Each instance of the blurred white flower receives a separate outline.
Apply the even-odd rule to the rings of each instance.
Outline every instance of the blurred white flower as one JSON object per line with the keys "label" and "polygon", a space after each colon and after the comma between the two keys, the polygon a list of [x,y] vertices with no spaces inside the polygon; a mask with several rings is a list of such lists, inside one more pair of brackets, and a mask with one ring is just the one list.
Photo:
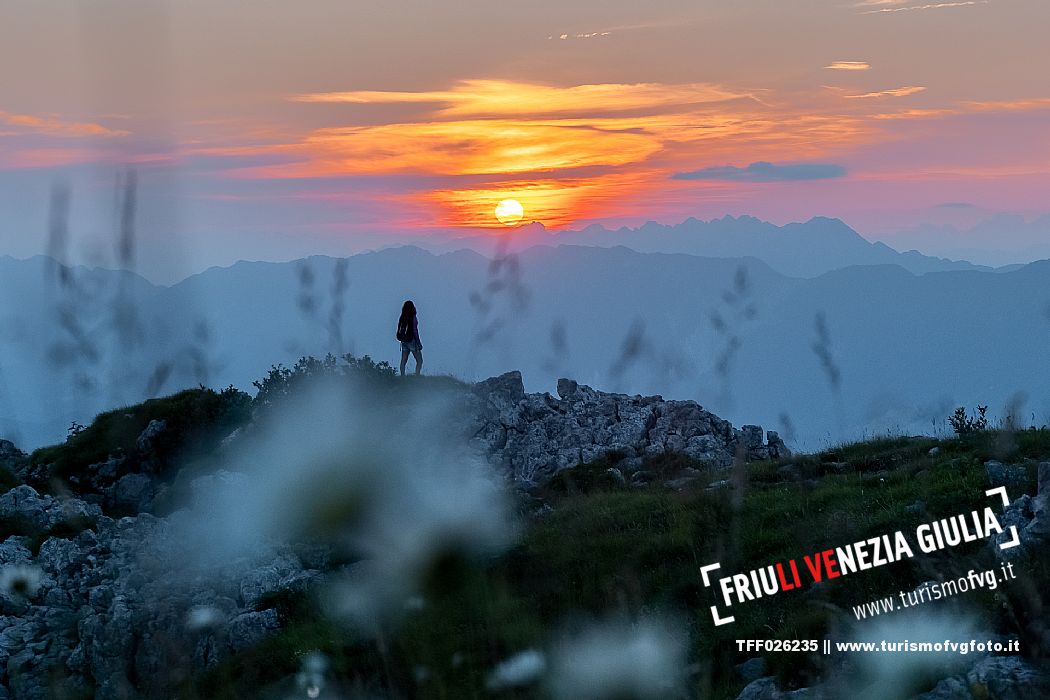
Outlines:
{"label": "blurred white flower", "polygon": [[43,579],[43,574],[40,568],[32,565],[16,564],[4,566],[0,571],[0,591],[10,597],[31,599],[38,593]]}
{"label": "blurred white flower", "polygon": [[199,519],[198,539],[216,567],[267,542],[319,538],[356,563],[342,576],[334,576],[324,601],[330,614],[344,616],[366,632],[374,632],[379,624],[412,608],[421,582],[437,559],[447,555],[475,558],[497,554],[512,543],[517,531],[506,479],[468,447],[464,426],[457,423],[464,414],[460,395],[439,395],[421,390],[408,395],[390,389],[337,383],[304,392],[278,407],[255,430],[238,441],[234,453],[221,466],[240,478],[212,479],[197,497],[196,510],[208,515]]}
{"label": "blurred white flower", "polygon": [[412,596],[405,600],[404,605],[404,610],[412,612],[420,612],[426,609],[426,600],[421,596],[415,595],[417,596]]}
{"label": "blurred white flower", "polygon": [[556,699],[595,700],[610,698],[674,698],[682,693],[686,666],[687,636],[675,626],[664,621],[646,619],[634,624],[611,622],[592,626],[580,634],[563,639],[556,647],[552,655],[551,692]]}
{"label": "blurred white flower", "polygon": [[[980,629],[975,618],[957,611],[947,611],[931,606],[928,610],[916,609],[901,617],[893,616],[851,624],[847,635],[850,640],[878,643],[883,641],[901,643],[942,643],[946,640],[967,640],[988,638],[988,633]],[[975,661],[966,655],[933,651],[909,651],[905,653],[873,653],[852,655],[850,661],[858,667],[886,697],[907,695],[917,681],[937,675],[946,676],[961,672]]]}
{"label": "blurred white flower", "polygon": [[319,698],[325,686],[329,662],[325,655],[315,651],[305,655],[301,662],[301,669],[296,678],[296,686],[306,694],[306,698]]}
{"label": "blurred white flower", "polygon": [[498,664],[486,681],[486,688],[494,691],[529,685],[536,682],[545,671],[547,665],[545,656],[539,651],[530,649],[519,653]]}
{"label": "blurred white flower", "polygon": [[189,629],[196,630],[203,630],[213,628],[218,626],[226,619],[220,610],[212,606],[199,605],[192,608],[188,611],[186,624]]}

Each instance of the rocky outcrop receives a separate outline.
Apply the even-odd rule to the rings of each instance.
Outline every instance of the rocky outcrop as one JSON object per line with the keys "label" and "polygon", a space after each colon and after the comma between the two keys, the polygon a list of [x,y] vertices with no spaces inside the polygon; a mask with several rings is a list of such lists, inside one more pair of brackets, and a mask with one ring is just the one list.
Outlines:
{"label": "rocky outcrop", "polygon": [[0,439],[0,469],[4,469],[13,475],[17,474],[22,470],[27,459],[27,455],[16,447],[10,440]]}
{"label": "rocky outcrop", "polygon": [[[915,696],[913,700],[1039,700],[1050,696],[1050,675],[1027,660],[1016,656],[990,656],[979,659],[965,672],[942,679],[928,692]],[[789,691],[778,689],[775,678],[768,676],[750,682],[737,696],[737,700],[795,700],[845,697],[843,689],[837,686],[834,678],[827,688],[821,685]],[[860,691],[852,687],[851,691]]]}
{"label": "rocky outcrop", "polygon": [[[246,476],[221,470],[190,481],[191,504],[162,518],[149,514],[154,505],[182,474],[156,468],[155,449],[170,427],[156,419],[140,433],[130,454],[117,453],[70,476],[68,485],[81,493],[75,498],[40,493],[51,486],[49,465],[35,465],[9,442],[0,442],[0,465],[23,480],[41,485],[39,491],[27,483],[0,495],[0,522],[5,525],[0,549],[0,695],[35,700],[54,697],[55,687],[103,699],[169,697],[186,677],[260,641],[281,625],[270,593],[303,590],[321,577],[328,555],[285,544],[260,544],[258,551],[194,569],[194,543],[184,536],[202,519],[207,495]],[[666,453],[682,453],[720,468],[739,459],[765,459],[789,454],[776,434],[751,425],[738,429],[693,402],[601,392],[567,379],[558,381],[557,398],[545,393],[525,394],[520,373],[512,372],[460,391],[461,409],[453,418],[480,452],[498,469],[523,485],[539,484],[561,470],[613,453],[634,466]],[[687,475],[664,485],[678,490],[699,477]],[[637,468],[629,471],[632,483],[643,481]],[[609,468],[623,482],[625,474]]]}
{"label": "rocky outcrop", "polygon": [[[557,398],[547,393],[525,393],[521,373],[514,371],[479,382],[464,389],[452,420],[493,466],[523,486],[540,485],[559,471],[614,453],[625,461],[624,469],[629,475],[639,471],[645,459],[669,453],[682,453],[715,467],[729,467],[739,456],[748,461],[789,457],[791,453],[775,431],[764,432],[760,426],[747,425],[737,428],[692,401],[666,400],[661,397],[602,392],[567,378],[557,382]],[[167,482],[178,478],[162,469],[157,452],[159,442],[167,438],[171,429],[165,420],[153,420],[139,433],[130,452],[117,450],[102,461],[86,465],[79,473],[69,475],[68,487],[86,501],[100,506],[109,515],[134,515],[141,512],[153,512],[166,497]],[[0,440],[0,461],[20,480],[40,490],[54,489],[51,465],[33,463],[10,443]],[[215,443],[220,451],[252,427],[247,424]]]}
{"label": "rocky outcrop", "polygon": [[62,524],[80,520],[80,530],[95,521],[102,513],[98,506],[75,499],[62,500],[49,495],[41,495],[28,485],[21,485],[0,496],[0,522],[6,522],[11,529],[22,527],[41,532],[50,531]]}
{"label": "rocky outcrop", "polygon": [[1045,671],[1034,667],[1029,661],[1015,656],[1003,657],[988,657],[980,660],[964,675],[954,676],[941,680],[932,690],[917,697],[916,700],[1039,700],[1050,696],[1050,678]]}
{"label": "rocky outcrop", "polygon": [[46,538],[34,557],[29,536],[11,536],[0,544],[0,565],[4,569],[0,603],[0,699],[6,687],[14,698],[41,700],[55,697],[55,690],[92,691],[95,698],[169,697],[188,672],[203,670],[229,654],[255,643],[279,627],[277,611],[266,603],[267,594],[283,590],[301,590],[319,574],[305,567],[291,546],[266,547],[251,555],[208,567],[206,574],[193,568],[193,543],[185,537],[193,513],[181,510],[162,520],[145,513],[117,520],[100,515],[97,506],[73,499],[60,501],[23,485],[0,497],[0,515],[45,528],[69,518],[69,513],[93,518],[94,525],[74,535]]}
{"label": "rocky outcrop", "polygon": [[778,688],[774,677],[763,677],[749,683],[738,696],[736,700],[806,700],[818,698],[824,697],[809,688],[803,688],[791,691],[783,691]]}
{"label": "rocky outcrop", "polygon": [[566,378],[557,382],[558,399],[547,393],[525,393],[520,372],[512,372],[477,383],[473,388],[473,406],[466,414],[474,416],[471,426],[474,442],[496,466],[504,468],[521,484],[539,484],[560,470],[613,453],[637,462],[669,452],[678,452],[718,467],[730,466],[739,452],[747,460],[787,457],[790,453],[775,431],[764,434],[760,426],[744,426],[739,429],[691,401],[664,400],[660,395],[647,397],[601,392]]}
{"label": "rocky outcrop", "polygon": [[[996,536],[990,545],[994,553],[1002,559],[1014,559],[1041,554],[1050,540],[1050,462],[1043,462],[1038,465],[1038,484],[1036,497],[1025,494],[1015,499],[1004,511],[1000,519],[1004,532]],[[998,545],[1011,539],[1011,526],[1016,526],[1021,545],[1004,550]]]}

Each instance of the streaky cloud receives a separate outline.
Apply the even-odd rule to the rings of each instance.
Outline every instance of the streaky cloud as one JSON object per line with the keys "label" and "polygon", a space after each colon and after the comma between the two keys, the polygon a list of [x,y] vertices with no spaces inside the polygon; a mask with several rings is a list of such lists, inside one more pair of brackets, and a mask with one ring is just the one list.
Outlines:
{"label": "streaky cloud", "polygon": [[1020,111],[1044,109],[1050,108],[1050,97],[999,101],[968,101],[963,104],[968,107],[974,110],[981,111]]}
{"label": "streaky cloud", "polygon": [[926,90],[926,86],[901,86],[903,87],[889,89],[858,94],[842,94],[845,99],[874,99],[886,97],[906,97]]}
{"label": "streaky cloud", "polygon": [[565,33],[555,36],[556,35],[547,36],[548,40],[555,39],[563,40],[574,39],[585,39],[603,37],[611,35],[612,31],[595,31],[597,32],[571,34]]}
{"label": "streaky cloud", "polygon": [[440,117],[497,116],[512,116],[593,113],[603,113],[717,103],[754,97],[752,93],[732,90],[716,84],[699,83],[679,84],[649,83],[607,83],[576,85],[565,87],[532,82],[486,79],[459,80],[451,89],[409,92],[364,90],[337,92],[302,93],[290,96],[289,101],[308,103],[393,104],[431,104],[442,105],[436,112]]}
{"label": "streaky cloud", "polygon": [[835,61],[823,68],[828,69],[846,71],[865,71],[870,69],[870,64],[864,61]]}
{"label": "streaky cloud", "polygon": [[[875,14],[917,11],[974,6],[980,4],[988,4],[989,0],[962,0],[949,2],[932,3],[917,5],[898,6],[880,7],[862,12],[862,14]],[[861,6],[882,5],[888,3],[861,3]]]}
{"label": "streaky cloud", "polygon": [[29,132],[48,136],[80,138],[89,137],[115,137],[129,135],[128,131],[111,129],[96,123],[85,122],[67,121],[51,115],[43,116],[11,113],[0,110],[0,123]]}

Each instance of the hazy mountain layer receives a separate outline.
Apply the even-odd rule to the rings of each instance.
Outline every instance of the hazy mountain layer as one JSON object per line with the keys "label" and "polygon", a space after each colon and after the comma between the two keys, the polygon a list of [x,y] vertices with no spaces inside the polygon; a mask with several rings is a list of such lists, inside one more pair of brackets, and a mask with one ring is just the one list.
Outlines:
{"label": "hazy mountain layer", "polygon": [[[869,241],[839,219],[815,217],[808,221],[780,226],[749,216],[727,217],[706,221],[690,218],[679,224],[669,225],[649,222],[637,228],[622,227],[613,231],[596,224],[577,231],[549,231],[537,222],[514,230],[512,244],[519,250],[536,245],[583,245],[609,247],[621,245],[640,252],[682,253],[710,257],[756,257],[785,275],[811,277],[848,266],[889,264],[898,265],[916,274],[934,271],[992,269],[961,260],[954,260],[928,255],[912,250],[902,252],[883,243]],[[484,252],[491,248],[491,235],[461,239],[457,245],[468,244]]]}
{"label": "hazy mountain layer", "polygon": [[795,447],[818,447],[825,441],[889,430],[916,432],[944,429],[944,417],[957,405],[990,404],[993,416],[1022,391],[1019,418],[1042,425],[1050,415],[1050,375],[1044,370],[1050,330],[1050,261],[1007,272],[938,272],[917,276],[897,266],[850,267],[810,279],[785,277],[754,258],[724,259],[633,252],[624,248],[540,247],[494,261],[467,250],[437,256],[415,248],[390,249],[340,260],[320,257],[284,264],[247,262],[206,271],[169,288],[153,286],[133,275],[77,268],[60,275],[48,259],[0,260],[0,433],[30,447],[62,438],[73,419],[86,424],[97,411],[199,383],[247,388],[275,362],[292,363],[299,355],[350,352],[396,363],[401,352],[393,334],[402,301],[412,297],[419,309],[426,373],[450,373],[470,380],[520,369],[528,391],[553,391],[560,376],[612,390],[693,400],[736,423],[754,422],[778,430]]}

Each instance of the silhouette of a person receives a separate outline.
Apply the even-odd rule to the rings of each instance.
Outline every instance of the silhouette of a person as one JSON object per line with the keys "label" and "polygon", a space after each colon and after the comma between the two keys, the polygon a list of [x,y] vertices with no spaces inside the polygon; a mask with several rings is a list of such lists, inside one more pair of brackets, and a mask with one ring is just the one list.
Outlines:
{"label": "silhouette of a person", "polygon": [[404,377],[406,364],[410,353],[415,357],[415,374],[419,375],[423,364],[422,351],[422,345],[419,334],[416,309],[411,299],[404,302],[398,324],[396,337],[401,343],[400,375]]}

